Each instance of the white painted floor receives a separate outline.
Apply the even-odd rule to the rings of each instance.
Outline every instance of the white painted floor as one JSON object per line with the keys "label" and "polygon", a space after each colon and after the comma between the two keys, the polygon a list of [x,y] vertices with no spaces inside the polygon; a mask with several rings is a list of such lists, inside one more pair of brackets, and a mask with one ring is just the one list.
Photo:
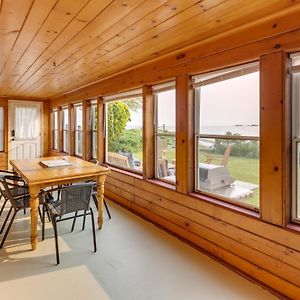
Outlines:
{"label": "white painted floor", "polygon": [[[198,299],[259,300],[278,299],[273,295],[235,273],[198,251],[167,233],[115,204],[108,202],[112,215],[112,220],[108,219],[106,215],[103,229],[97,232],[98,253],[92,253],[92,233],[89,218],[85,231],[81,231],[78,223],[74,233],[69,233],[70,227],[70,221],[59,223],[61,263],[59,267],[55,265],[55,256],[54,241],[50,224],[47,228],[47,239],[39,243],[37,251],[29,251],[29,218],[21,213],[13,226],[4,249],[0,250],[0,299],[15,300],[55,299],[74,300],[80,299],[147,300],[191,300]],[[0,224],[4,218],[2,214]]]}

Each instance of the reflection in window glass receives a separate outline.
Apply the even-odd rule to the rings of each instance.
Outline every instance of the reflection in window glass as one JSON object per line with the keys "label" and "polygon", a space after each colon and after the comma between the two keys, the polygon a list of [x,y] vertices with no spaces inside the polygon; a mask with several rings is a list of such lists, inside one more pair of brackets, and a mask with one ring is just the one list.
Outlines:
{"label": "reflection in window glass", "polygon": [[68,153],[69,151],[69,111],[67,107],[64,107],[62,110],[62,122],[63,140],[63,147],[62,151]]}
{"label": "reflection in window glass", "polygon": [[97,109],[97,105],[95,104],[94,103],[91,107],[91,111],[92,129],[92,157],[93,159],[97,159],[97,132],[98,124]]}
{"label": "reflection in window glass", "polygon": [[236,203],[254,208],[259,208],[259,73],[257,64],[250,64],[227,71],[195,77],[196,113],[195,117],[196,143],[196,164],[195,168],[196,190]]}
{"label": "reflection in window glass", "polygon": [[53,148],[54,150],[58,150],[58,113],[57,109],[56,109],[52,111],[52,125],[53,131],[52,135],[53,141]]}
{"label": "reflection in window glass", "polygon": [[155,93],[156,103],[156,178],[158,178],[174,183],[176,182],[176,170],[175,172],[176,156],[176,102],[175,89],[164,91]]}
{"label": "reflection in window glass", "polygon": [[106,161],[111,164],[121,168],[129,169],[138,172],[142,172],[143,168],[143,145],[142,132],[143,128],[142,105],[142,97],[137,97],[133,98],[129,98],[112,102],[108,102],[106,105],[106,135],[107,133],[106,145],[107,149],[106,154]]}
{"label": "reflection in window glass", "polygon": [[0,107],[0,151],[4,151],[4,111],[3,107]]}
{"label": "reflection in window glass", "polygon": [[83,132],[82,128],[83,124],[82,122],[83,110],[82,105],[77,105],[75,106],[74,107],[75,125],[74,131],[75,137],[75,155],[82,156],[83,154],[83,149],[82,151],[83,145]]}

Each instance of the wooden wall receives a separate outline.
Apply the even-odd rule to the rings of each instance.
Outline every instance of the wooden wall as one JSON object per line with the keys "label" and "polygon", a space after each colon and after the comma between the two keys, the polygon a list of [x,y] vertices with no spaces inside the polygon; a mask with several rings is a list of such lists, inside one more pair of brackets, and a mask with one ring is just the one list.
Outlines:
{"label": "wooden wall", "polygon": [[[290,215],[289,211],[291,186],[290,184],[291,122],[289,114],[290,105],[288,74],[288,52],[300,51],[300,29],[299,18],[292,14],[288,19],[267,20],[251,28],[202,42],[190,48],[181,50],[176,53],[116,76],[65,95],[51,101],[51,107],[106,94],[143,86],[144,108],[151,107],[150,85],[156,83],[176,78],[177,88],[177,125],[177,163],[177,177],[176,190],[151,178],[153,171],[153,158],[151,141],[153,134],[151,127],[151,119],[148,114],[151,110],[144,114],[144,123],[149,127],[144,133],[144,175],[140,176],[115,169],[109,174],[105,188],[106,196],[203,249],[242,272],[292,299],[300,299],[300,227],[290,224]],[[193,154],[192,117],[192,104],[189,80],[191,75],[247,62],[259,59],[261,74],[261,133],[260,190],[261,207],[259,213],[252,211],[192,192],[192,165],[188,159]],[[99,134],[99,149],[103,149],[104,132]]]}
{"label": "wooden wall", "polygon": [[[49,133],[50,111],[50,101],[48,100],[43,100],[42,119],[42,155],[44,156],[48,156],[49,154],[50,141],[49,140]],[[0,152],[0,169],[7,169],[8,165],[8,160],[7,162],[8,154],[8,120],[9,116],[8,111],[8,99],[0,97],[0,106],[4,107],[4,118],[5,122],[4,131],[4,152]],[[16,100],[25,101],[36,101],[39,99],[32,99],[24,100],[20,98]]]}

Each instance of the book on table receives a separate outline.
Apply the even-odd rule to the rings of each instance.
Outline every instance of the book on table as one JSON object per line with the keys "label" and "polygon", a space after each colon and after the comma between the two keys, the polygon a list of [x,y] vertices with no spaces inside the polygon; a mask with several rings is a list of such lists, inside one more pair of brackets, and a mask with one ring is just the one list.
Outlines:
{"label": "book on table", "polygon": [[72,164],[72,163],[64,159],[56,159],[52,160],[44,160],[40,161],[40,164],[46,167],[52,168],[54,167],[58,167],[71,166]]}

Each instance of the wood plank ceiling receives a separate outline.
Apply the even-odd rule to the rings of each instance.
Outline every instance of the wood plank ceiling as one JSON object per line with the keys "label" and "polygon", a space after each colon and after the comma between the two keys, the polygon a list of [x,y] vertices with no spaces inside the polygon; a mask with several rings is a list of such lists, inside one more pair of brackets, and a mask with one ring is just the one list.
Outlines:
{"label": "wood plank ceiling", "polygon": [[201,40],[209,38],[221,33],[249,24],[265,17],[270,18],[276,14],[282,14],[291,9],[299,8],[300,1],[284,0],[123,0],[0,0],[0,33],[1,37],[0,52],[0,96],[45,98],[57,96],[82,86],[105,78],[111,75],[148,61]]}

